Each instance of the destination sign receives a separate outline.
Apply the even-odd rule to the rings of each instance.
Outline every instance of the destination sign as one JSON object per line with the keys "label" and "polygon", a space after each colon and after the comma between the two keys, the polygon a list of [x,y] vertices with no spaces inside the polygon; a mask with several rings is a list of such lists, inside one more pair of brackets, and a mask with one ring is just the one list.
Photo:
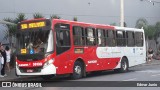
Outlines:
{"label": "destination sign", "polygon": [[27,29],[36,28],[45,27],[46,25],[45,21],[41,21],[37,22],[34,22],[21,24],[20,27],[22,29]]}

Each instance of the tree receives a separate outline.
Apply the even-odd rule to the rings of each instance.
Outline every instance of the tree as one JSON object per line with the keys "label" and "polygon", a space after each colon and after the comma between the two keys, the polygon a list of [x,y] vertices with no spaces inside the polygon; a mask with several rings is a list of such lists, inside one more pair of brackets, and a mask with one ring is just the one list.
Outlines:
{"label": "tree", "polygon": [[73,17],[73,21],[78,21],[77,17]]}
{"label": "tree", "polygon": [[116,23],[112,23],[109,25],[116,26]]}
{"label": "tree", "polygon": [[36,13],[34,14],[33,15],[34,19],[40,18],[44,18],[44,16],[40,13]]}
{"label": "tree", "polygon": [[15,19],[14,23],[15,21],[16,25],[17,23],[27,19],[24,13],[19,13]]}
{"label": "tree", "polygon": [[[15,34],[17,27],[16,26],[18,25],[14,24],[16,25],[5,24],[4,26],[6,27],[4,39],[7,40],[8,38],[10,46],[12,43],[12,37],[15,36],[16,32]],[[8,22],[15,23],[13,19],[9,18],[4,18],[3,20]]]}
{"label": "tree", "polygon": [[160,22],[157,22],[155,26],[156,31],[155,32],[155,38],[159,37],[160,35]]}
{"label": "tree", "polygon": [[148,37],[148,39],[151,39],[149,40],[153,39],[155,34],[156,30],[154,25],[149,25],[147,29],[145,30]]}
{"label": "tree", "polygon": [[145,18],[141,18],[137,20],[136,23],[135,27],[140,29],[143,28],[145,33],[145,36],[148,38],[149,35],[147,34],[149,34],[147,28],[148,30],[148,22]]}
{"label": "tree", "polygon": [[13,37],[15,37],[17,30],[17,26],[18,22],[25,20],[26,20],[26,17],[24,13],[19,13],[15,19],[8,18],[4,18],[3,20],[8,22],[15,23],[15,25],[7,24],[3,25],[6,27],[4,39],[6,40],[9,39],[9,43],[12,48],[12,41]]}
{"label": "tree", "polygon": [[136,21],[136,26],[134,27],[141,29],[143,27],[145,29],[147,29],[148,25],[148,21],[144,18],[141,18]]}
{"label": "tree", "polygon": [[54,15],[54,14],[50,16],[50,19],[60,19],[61,17],[57,15]]}

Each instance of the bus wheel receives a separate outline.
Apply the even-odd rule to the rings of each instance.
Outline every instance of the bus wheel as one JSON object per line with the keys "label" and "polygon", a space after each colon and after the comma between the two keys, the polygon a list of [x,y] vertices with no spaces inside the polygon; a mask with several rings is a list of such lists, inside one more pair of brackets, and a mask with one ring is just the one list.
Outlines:
{"label": "bus wheel", "polygon": [[73,72],[72,77],[71,75],[72,79],[77,79],[82,78],[83,74],[83,66],[81,62],[80,61],[76,61],[74,65]]}
{"label": "bus wheel", "polygon": [[126,58],[123,58],[121,62],[121,68],[113,70],[116,72],[118,72],[123,73],[128,71],[128,65],[129,67],[128,62]]}
{"label": "bus wheel", "polygon": [[121,62],[121,66],[120,71],[121,72],[123,73],[128,71],[128,63],[126,58],[123,58]]}

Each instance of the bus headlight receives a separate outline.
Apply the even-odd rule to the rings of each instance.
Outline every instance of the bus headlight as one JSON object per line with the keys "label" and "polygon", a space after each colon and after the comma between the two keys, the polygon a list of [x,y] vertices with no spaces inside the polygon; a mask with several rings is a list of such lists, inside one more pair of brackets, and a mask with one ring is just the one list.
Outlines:
{"label": "bus headlight", "polygon": [[18,63],[16,61],[16,67],[19,69]]}
{"label": "bus headlight", "polygon": [[51,59],[49,60],[44,64],[43,68],[47,67],[48,65],[53,64],[54,60],[55,59]]}

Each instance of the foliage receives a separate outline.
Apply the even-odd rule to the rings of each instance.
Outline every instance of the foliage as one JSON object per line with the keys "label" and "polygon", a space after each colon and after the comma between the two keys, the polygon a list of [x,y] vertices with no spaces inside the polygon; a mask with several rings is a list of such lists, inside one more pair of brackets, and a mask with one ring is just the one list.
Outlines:
{"label": "foliage", "polygon": [[54,14],[50,16],[50,19],[60,19],[61,17],[57,15],[54,15]]}
{"label": "foliage", "polygon": [[12,42],[12,38],[16,36],[17,28],[18,21],[19,22],[27,19],[26,18],[26,17],[24,13],[19,13],[15,19],[9,18],[4,18],[3,20],[8,22],[15,23],[15,25],[13,24],[5,24],[4,26],[6,27],[5,34],[5,35],[3,39],[7,40],[8,38],[9,40],[10,46]]}
{"label": "foliage", "polygon": [[26,17],[24,13],[19,13],[15,19],[14,23],[15,21],[16,25],[17,23],[22,21],[27,19],[26,18]]}
{"label": "foliage", "polygon": [[33,15],[34,19],[40,18],[44,18],[44,16],[40,13],[36,13],[34,14]]}
{"label": "foliage", "polygon": [[156,31],[155,32],[155,38],[159,37],[160,35],[160,22],[157,22],[155,26]]}
{"label": "foliage", "polygon": [[73,17],[73,21],[78,21],[77,17]]}
{"label": "foliage", "polygon": [[[14,23],[14,20],[11,18],[8,17],[3,19],[4,21]],[[6,28],[10,26],[10,24],[4,24],[4,25]]]}
{"label": "foliage", "polygon": [[160,22],[158,22],[154,25],[148,25],[148,21],[146,20],[147,19],[141,18],[137,20],[136,25],[135,27],[138,28],[142,28],[143,27],[145,34],[146,37],[148,37],[148,39],[153,39],[154,37],[155,41],[160,35]]}
{"label": "foliage", "polygon": [[145,33],[148,37],[149,40],[150,38],[150,40],[154,38],[155,32],[156,30],[154,25],[149,25],[147,29],[146,28]]}
{"label": "foliage", "polygon": [[148,28],[148,22],[145,18],[141,18],[136,21],[136,26],[135,27],[140,29],[143,28],[144,30]]}
{"label": "foliage", "polygon": [[113,26],[116,26],[116,23],[112,23],[109,25]]}
{"label": "foliage", "polygon": [[149,30],[148,28],[148,22],[145,18],[141,18],[137,20],[136,23],[135,27],[140,29],[143,28],[145,33],[146,38],[147,37],[150,36],[151,39],[152,37],[151,36],[153,35],[150,35],[150,31],[151,27],[151,25]]}
{"label": "foliage", "polygon": [[11,36],[15,37],[17,28],[17,25],[9,25],[8,27],[7,25],[7,30],[5,30],[5,34],[4,39],[6,40],[11,37],[13,37]]}

